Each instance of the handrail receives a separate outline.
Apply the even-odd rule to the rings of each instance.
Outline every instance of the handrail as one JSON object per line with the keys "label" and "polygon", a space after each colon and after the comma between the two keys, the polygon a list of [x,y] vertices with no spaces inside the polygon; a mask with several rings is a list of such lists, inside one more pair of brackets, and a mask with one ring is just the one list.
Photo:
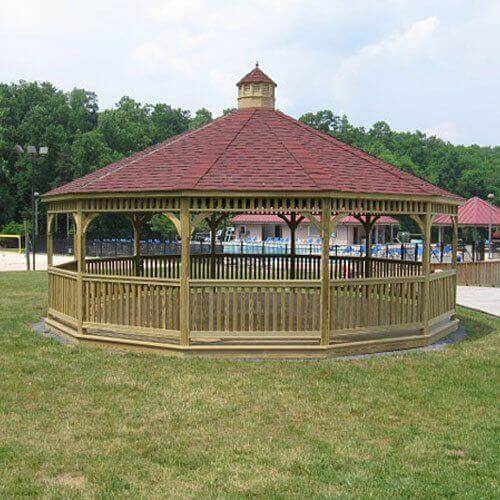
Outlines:
{"label": "handrail", "polygon": [[58,267],[59,266],[51,266],[48,268],[48,272],[52,274],[63,276],[67,276],[72,278],[76,278],[77,274],[77,272]]}

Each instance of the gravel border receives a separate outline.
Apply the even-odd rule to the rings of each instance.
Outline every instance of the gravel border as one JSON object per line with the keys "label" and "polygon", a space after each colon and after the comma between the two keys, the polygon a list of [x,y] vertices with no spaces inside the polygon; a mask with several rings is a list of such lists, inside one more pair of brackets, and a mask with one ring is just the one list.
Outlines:
{"label": "gravel border", "polygon": [[[461,323],[458,329],[433,344],[427,346],[401,350],[396,350],[376,353],[342,356],[327,358],[329,360],[334,360],[336,361],[354,359],[362,359],[383,356],[404,355],[417,352],[436,351],[443,350],[449,346],[465,340],[468,335]],[[64,345],[71,345],[75,343],[72,340],[51,331],[45,325],[45,320],[42,319],[40,322],[32,325],[33,330],[40,335],[53,339]],[[275,361],[277,360],[258,358],[231,358],[235,361]],[[285,361],[315,361],[314,358],[303,359],[303,360],[298,359],[282,360]],[[111,353],[116,354],[117,350],[102,348]],[[317,359],[317,361],[325,361],[326,359]]]}

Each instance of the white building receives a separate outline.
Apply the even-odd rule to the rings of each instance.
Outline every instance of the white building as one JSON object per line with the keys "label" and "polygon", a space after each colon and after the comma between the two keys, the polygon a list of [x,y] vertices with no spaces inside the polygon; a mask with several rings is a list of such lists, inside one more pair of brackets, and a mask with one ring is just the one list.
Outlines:
{"label": "white building", "polygon": [[[290,238],[290,231],[288,226],[278,215],[264,214],[242,214],[233,218],[231,222],[235,229],[234,234],[234,240],[250,240],[259,242],[274,238]],[[331,244],[345,245],[362,243],[365,238],[364,230],[360,222],[354,216],[348,216],[338,225],[336,230],[331,237]],[[382,216],[378,220],[373,231],[373,242],[378,243],[393,242],[399,222],[394,218],[387,216]],[[296,231],[296,243],[306,243],[315,242],[319,237],[319,229],[306,218],[299,225]]]}

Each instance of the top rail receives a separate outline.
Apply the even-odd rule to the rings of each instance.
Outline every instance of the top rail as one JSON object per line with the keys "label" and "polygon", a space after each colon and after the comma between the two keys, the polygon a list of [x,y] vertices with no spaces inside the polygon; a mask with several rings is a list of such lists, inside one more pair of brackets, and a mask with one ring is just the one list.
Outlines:
{"label": "top rail", "polygon": [[[321,257],[316,255],[246,254],[196,254],[191,256],[190,278],[195,279],[256,280],[316,280],[321,278]],[[86,260],[86,274],[121,276],[137,276],[153,278],[176,279],[180,277],[180,255],[161,254],[136,257],[91,258]],[[346,256],[329,256],[329,272],[331,280],[365,278],[408,277],[421,275],[421,264],[416,262],[374,258]]]}

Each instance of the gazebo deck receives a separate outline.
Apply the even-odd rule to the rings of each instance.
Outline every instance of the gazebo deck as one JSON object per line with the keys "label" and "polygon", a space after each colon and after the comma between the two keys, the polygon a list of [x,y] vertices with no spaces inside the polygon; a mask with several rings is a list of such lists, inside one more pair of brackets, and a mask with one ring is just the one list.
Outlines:
{"label": "gazebo deck", "polygon": [[[210,255],[192,255],[191,260],[191,277],[189,281],[189,345],[181,345],[179,255],[87,259],[82,277],[83,304],[79,304],[76,263],[72,262],[49,269],[50,302],[47,323],[52,327],[75,338],[117,347],[154,348],[177,354],[229,355],[277,357],[316,357],[374,352],[415,347],[429,344],[456,328],[457,322],[454,318],[456,270],[431,273],[429,289],[429,334],[422,334],[422,304],[420,299],[424,280],[419,263],[349,257],[330,257],[329,330],[329,345],[320,345],[321,284],[318,260],[314,255],[296,258],[293,272],[289,256],[221,255],[210,261]],[[78,332],[77,313],[79,306],[83,307],[84,317],[82,331]]]}

